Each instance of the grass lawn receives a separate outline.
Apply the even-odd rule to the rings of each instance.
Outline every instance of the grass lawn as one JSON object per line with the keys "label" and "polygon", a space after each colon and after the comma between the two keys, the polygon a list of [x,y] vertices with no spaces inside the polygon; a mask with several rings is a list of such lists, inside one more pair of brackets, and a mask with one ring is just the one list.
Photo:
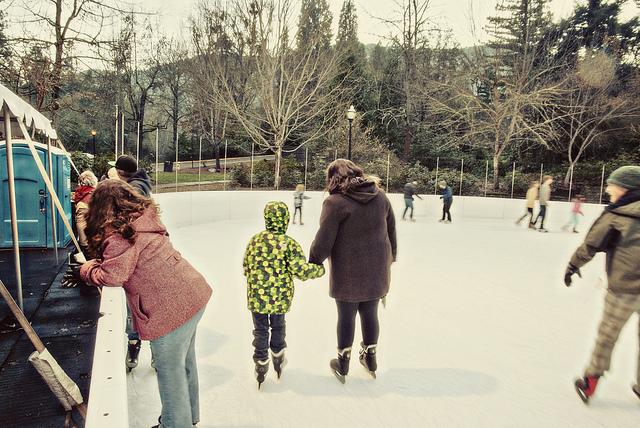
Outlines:
{"label": "grass lawn", "polygon": [[[198,173],[180,173],[180,171],[177,175],[177,179],[178,183],[183,183],[211,181],[220,181],[224,179],[224,174],[220,173],[202,173],[199,177]],[[176,183],[176,173],[160,172],[158,175],[158,183]],[[149,175],[152,183],[155,183],[156,177],[154,172]]]}

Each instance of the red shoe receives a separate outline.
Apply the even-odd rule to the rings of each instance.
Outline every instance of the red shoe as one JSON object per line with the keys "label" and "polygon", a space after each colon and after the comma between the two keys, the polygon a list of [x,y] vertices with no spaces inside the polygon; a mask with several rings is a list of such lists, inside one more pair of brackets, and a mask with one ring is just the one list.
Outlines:
{"label": "red shoe", "polygon": [[583,402],[588,403],[589,398],[594,394],[599,378],[600,377],[586,376],[584,378],[575,380],[575,384],[576,390]]}

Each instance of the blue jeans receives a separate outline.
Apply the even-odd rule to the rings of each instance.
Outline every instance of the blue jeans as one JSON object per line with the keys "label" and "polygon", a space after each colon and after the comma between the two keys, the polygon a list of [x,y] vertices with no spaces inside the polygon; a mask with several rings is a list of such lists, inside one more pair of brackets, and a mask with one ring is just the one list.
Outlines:
{"label": "blue jeans", "polygon": [[195,347],[195,341],[197,326],[205,310],[203,309],[180,327],[150,342],[152,352],[155,358],[158,385],[162,406],[161,414],[162,418],[161,428],[179,428],[190,427],[200,421],[199,408],[199,389]]}
{"label": "blue jeans", "polygon": [[414,209],[413,204],[413,199],[404,198],[405,204],[405,210],[404,210],[402,218],[405,218],[405,215],[408,209],[410,208],[411,210],[410,214],[410,218],[413,218],[413,213]]}
{"label": "blue jeans", "polygon": [[[285,314],[263,314],[252,312],[252,316],[254,327],[253,333],[254,339],[252,343],[254,347],[254,354],[253,356],[254,362],[263,361],[268,359],[268,350],[271,349],[273,353],[278,353],[287,346],[285,341],[286,331]],[[271,334],[268,330],[271,329]]]}
{"label": "blue jeans", "polygon": [[129,340],[139,340],[139,336],[138,332],[133,330],[133,324],[132,320],[131,311],[130,311],[128,302],[127,300],[126,309],[127,313],[126,322],[126,326],[125,331]]}

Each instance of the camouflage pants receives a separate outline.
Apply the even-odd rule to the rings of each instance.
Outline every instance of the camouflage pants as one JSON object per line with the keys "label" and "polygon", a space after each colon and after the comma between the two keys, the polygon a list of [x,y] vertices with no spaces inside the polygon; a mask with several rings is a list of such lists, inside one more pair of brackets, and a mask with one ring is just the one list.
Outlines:
{"label": "camouflage pants", "polygon": [[[601,376],[610,368],[612,351],[622,329],[633,313],[640,313],[640,295],[636,295],[616,293],[609,291],[605,297],[605,304],[603,317],[598,332],[595,348],[593,352],[589,366],[585,372],[586,376]],[[637,377],[636,382],[640,385],[640,353],[638,357]],[[639,335],[640,333],[640,322],[639,324]]]}

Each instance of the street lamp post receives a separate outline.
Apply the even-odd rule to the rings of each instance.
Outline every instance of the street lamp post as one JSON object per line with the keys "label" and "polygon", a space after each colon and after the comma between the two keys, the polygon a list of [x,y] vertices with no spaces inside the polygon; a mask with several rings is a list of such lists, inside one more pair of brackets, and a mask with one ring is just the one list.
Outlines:
{"label": "street lamp post", "polygon": [[96,147],[96,136],[97,132],[96,130],[92,130],[91,132],[93,141],[93,164],[95,168]]}
{"label": "street lamp post", "polygon": [[356,111],[353,105],[351,105],[347,112],[347,117],[349,121],[349,140],[348,155],[348,159],[351,160],[352,130],[352,123],[355,117],[356,113]]}

